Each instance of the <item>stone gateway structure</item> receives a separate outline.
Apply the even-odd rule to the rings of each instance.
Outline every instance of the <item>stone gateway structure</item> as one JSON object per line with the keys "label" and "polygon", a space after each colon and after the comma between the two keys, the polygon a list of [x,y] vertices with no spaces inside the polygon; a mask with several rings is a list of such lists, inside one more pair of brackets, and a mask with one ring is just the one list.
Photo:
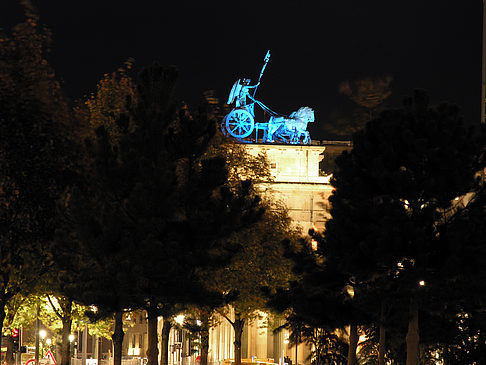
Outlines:
{"label": "stone gateway structure", "polygon": [[[260,185],[261,190],[266,194],[270,194],[284,202],[294,223],[300,226],[304,235],[311,228],[323,229],[326,221],[330,217],[328,197],[332,194],[333,188],[330,184],[333,163],[329,160],[334,158],[345,150],[351,148],[351,142],[329,141],[313,141],[312,145],[270,144],[246,144],[245,149],[251,154],[255,156],[262,153],[266,153],[274,180]],[[245,326],[242,338],[242,358],[249,362],[264,364],[273,363],[283,365],[289,358],[295,365],[295,348],[288,345],[288,332],[284,330],[276,334],[273,333],[273,328],[284,323],[268,317],[266,313],[262,313],[259,319]],[[233,329],[226,320],[222,319],[216,328],[211,329],[210,338],[209,362],[213,365],[230,365],[230,359],[234,359],[233,347],[234,335]],[[311,350],[304,345],[299,345],[297,351],[297,360],[299,365],[308,364],[306,360]]]}

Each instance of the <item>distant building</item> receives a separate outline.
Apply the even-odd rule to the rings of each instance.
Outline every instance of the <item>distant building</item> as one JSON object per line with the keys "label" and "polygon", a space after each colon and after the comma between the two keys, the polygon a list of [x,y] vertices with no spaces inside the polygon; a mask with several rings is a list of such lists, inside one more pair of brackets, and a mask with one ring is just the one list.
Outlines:
{"label": "distant building", "polygon": [[131,356],[143,358],[146,357],[146,352],[148,341],[147,319],[144,311],[136,311],[128,314],[125,320],[126,328],[124,329],[126,333],[123,340],[122,347],[122,356]]}

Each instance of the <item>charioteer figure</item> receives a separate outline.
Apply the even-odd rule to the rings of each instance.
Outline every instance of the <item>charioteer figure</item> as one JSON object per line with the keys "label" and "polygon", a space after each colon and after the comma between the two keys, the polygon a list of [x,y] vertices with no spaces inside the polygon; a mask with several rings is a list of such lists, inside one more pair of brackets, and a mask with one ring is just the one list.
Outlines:
{"label": "charioteer figure", "polygon": [[233,86],[229,96],[227,104],[230,105],[235,101],[237,107],[245,106],[252,103],[252,99],[250,95],[250,90],[255,89],[259,86],[260,82],[259,81],[256,85],[250,86],[251,79],[238,79]]}

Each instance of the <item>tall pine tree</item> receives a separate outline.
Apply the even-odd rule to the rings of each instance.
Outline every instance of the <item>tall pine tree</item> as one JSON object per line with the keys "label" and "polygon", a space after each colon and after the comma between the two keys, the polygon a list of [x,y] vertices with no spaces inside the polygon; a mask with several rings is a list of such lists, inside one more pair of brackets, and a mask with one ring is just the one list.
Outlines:
{"label": "tall pine tree", "polygon": [[393,295],[398,295],[408,303],[407,365],[418,363],[419,327],[419,311],[425,309],[423,284],[430,285],[429,279],[440,267],[441,247],[439,235],[441,225],[447,224],[448,213],[454,209],[454,199],[465,194],[473,189],[478,168],[479,146],[471,128],[464,126],[457,107],[446,103],[432,108],[425,93],[417,91],[414,97],[406,100],[403,109],[384,112],[354,136],[354,147],[350,153],[344,153],[337,161],[338,168],[331,183],[337,188],[332,197],[332,218],[326,226],[325,243],[329,252],[329,260],[335,260],[352,285],[366,290],[368,284],[379,284],[378,291],[382,296],[376,296],[376,287],[371,292],[384,303],[389,293],[390,282],[398,289]]}
{"label": "tall pine tree", "polygon": [[[127,113],[120,116],[117,121],[120,132],[117,143],[113,143],[103,126],[97,130],[97,137],[91,146],[91,168],[86,172],[87,180],[74,191],[66,213],[66,224],[58,236],[59,264],[62,268],[62,279],[68,282],[66,294],[84,303],[97,305],[100,311],[119,314],[126,309],[142,308],[147,310],[150,329],[162,312],[177,304],[202,302],[213,297],[198,280],[197,269],[225,263],[232,254],[233,246],[220,239],[260,218],[259,198],[250,193],[251,181],[242,182],[232,189],[226,186],[227,176],[226,160],[219,158],[203,158],[215,131],[214,122],[207,119],[202,112],[193,117],[184,109],[178,109],[173,97],[178,72],[173,68],[165,68],[156,64],[143,70],[139,76],[135,102],[128,101]],[[150,364],[157,364],[157,333],[150,330],[148,354]],[[116,346],[115,361],[120,362],[122,334],[119,330],[114,334]]]}

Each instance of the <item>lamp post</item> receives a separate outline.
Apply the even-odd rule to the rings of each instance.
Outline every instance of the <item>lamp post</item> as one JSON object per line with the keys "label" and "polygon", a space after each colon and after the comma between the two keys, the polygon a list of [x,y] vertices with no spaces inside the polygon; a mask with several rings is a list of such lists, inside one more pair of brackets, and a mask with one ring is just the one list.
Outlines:
{"label": "lamp post", "polygon": [[75,338],[74,334],[70,334],[68,338],[69,339],[70,347],[69,345],[70,352],[69,356],[71,357],[73,356],[72,351],[73,353],[73,343]]}
{"label": "lamp post", "polygon": [[35,365],[38,365],[39,361],[39,336],[40,322],[39,318],[40,308],[39,303],[37,303],[36,317],[36,321],[35,340],[35,356],[34,354],[35,361]]}
{"label": "lamp post", "polygon": [[[182,344],[177,343],[178,347],[174,346],[174,347],[176,351],[174,357],[175,355],[175,362],[172,362],[179,364],[181,361]],[[174,319],[176,323],[180,326],[182,326],[184,322],[185,316],[184,314],[178,314]],[[182,330],[177,329],[176,332],[177,333]],[[173,344],[176,345],[176,343]],[[180,348],[179,346],[180,344]]]}
{"label": "lamp post", "polygon": [[[284,338],[284,342],[283,340],[284,345],[288,346],[289,342],[289,334],[287,333],[285,333]],[[281,364],[284,365],[285,363],[286,356],[285,355],[285,349],[282,349],[282,359]],[[290,364],[290,359],[289,362]]]}
{"label": "lamp post", "polygon": [[46,347],[47,351],[46,351],[45,355],[47,355],[47,352],[51,350],[51,348],[52,340],[49,338],[47,338],[45,342],[46,342]]}
{"label": "lamp post", "polygon": [[45,347],[45,339],[47,335],[47,332],[43,329],[39,331],[39,336],[42,342],[42,346],[41,349],[40,358],[43,358],[45,355],[44,351]]}

